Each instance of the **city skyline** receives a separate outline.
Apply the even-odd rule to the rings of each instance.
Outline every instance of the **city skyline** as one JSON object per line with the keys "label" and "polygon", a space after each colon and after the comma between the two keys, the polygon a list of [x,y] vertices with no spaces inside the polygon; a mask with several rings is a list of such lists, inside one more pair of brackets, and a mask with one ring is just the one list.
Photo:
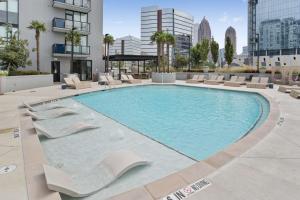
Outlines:
{"label": "city skyline", "polygon": [[174,8],[190,14],[194,16],[194,23],[200,23],[204,16],[209,22],[211,27],[212,35],[220,45],[220,49],[224,47],[224,37],[226,29],[230,26],[234,27],[237,32],[237,52],[242,54],[242,47],[247,45],[247,0],[232,0],[231,5],[221,0],[217,0],[213,3],[209,2],[201,2],[194,0],[189,0],[189,4],[182,0],[168,0],[164,1],[154,0],[124,0],[120,1],[112,0],[104,2],[104,33],[111,33],[115,38],[122,37],[126,35],[131,35],[140,38],[140,11],[141,7],[155,5],[166,8]]}

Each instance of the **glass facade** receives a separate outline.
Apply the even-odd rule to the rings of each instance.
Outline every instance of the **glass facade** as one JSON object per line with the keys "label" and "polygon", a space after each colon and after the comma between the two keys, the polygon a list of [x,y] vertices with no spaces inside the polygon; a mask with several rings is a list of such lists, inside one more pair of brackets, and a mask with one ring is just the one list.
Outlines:
{"label": "glass facade", "polygon": [[189,55],[189,50],[192,45],[192,40],[194,21],[193,17],[183,12],[173,9],[161,9],[155,6],[153,7],[148,7],[142,8],[141,17],[141,36],[142,50],[142,54],[147,55],[157,55],[157,48],[156,44],[151,43],[150,38],[155,32],[160,30],[166,32],[170,33],[174,35],[176,39],[176,48],[170,48],[170,52],[173,52],[173,56],[174,54]]}
{"label": "glass facade", "polygon": [[274,53],[285,54],[292,55],[296,53],[296,49],[300,47],[300,0],[249,0],[249,22],[248,26],[249,42],[249,49],[250,55],[257,55],[257,49],[259,48],[259,52],[263,54],[267,54],[274,55]]}
{"label": "glass facade", "polygon": [[9,24],[12,26],[12,30],[14,34],[17,30],[18,32],[18,9],[19,11],[18,4],[18,0],[7,0],[5,1],[1,1],[0,4],[0,37],[6,40],[9,38],[7,31],[7,24]]}

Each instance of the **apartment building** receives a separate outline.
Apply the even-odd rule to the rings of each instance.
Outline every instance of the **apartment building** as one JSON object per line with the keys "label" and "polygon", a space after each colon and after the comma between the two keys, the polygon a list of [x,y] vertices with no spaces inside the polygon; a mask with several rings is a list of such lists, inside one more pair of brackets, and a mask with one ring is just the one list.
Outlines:
{"label": "apartment building", "polygon": [[[102,57],[103,13],[103,0],[28,0],[24,1],[16,0],[8,0],[0,2],[0,31],[1,37],[6,36],[5,27],[7,23],[12,25],[14,31],[19,30],[19,38],[28,40],[30,49],[35,48],[36,44],[34,31],[27,28],[32,20],[37,20],[46,24],[47,32],[41,33],[40,44],[40,65],[41,71],[53,73],[55,81],[61,81],[62,74],[71,73],[77,73],[82,80],[92,80],[92,74],[103,70]],[[65,35],[73,29],[81,33],[81,38],[80,45],[74,46],[74,56],[73,69],[71,69],[71,43],[65,40]],[[31,51],[30,56],[33,65],[25,68],[35,70],[36,68],[36,53]]]}

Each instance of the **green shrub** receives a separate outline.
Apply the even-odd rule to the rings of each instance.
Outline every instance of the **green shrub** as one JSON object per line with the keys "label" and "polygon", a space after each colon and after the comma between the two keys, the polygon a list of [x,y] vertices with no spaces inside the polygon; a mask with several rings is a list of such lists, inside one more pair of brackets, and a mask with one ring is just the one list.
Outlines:
{"label": "green shrub", "polygon": [[20,76],[35,75],[39,75],[50,74],[45,72],[41,72],[30,70],[26,71],[22,71],[12,70],[14,71],[10,71],[8,75],[9,76]]}
{"label": "green shrub", "polygon": [[3,76],[8,76],[8,71],[0,70],[0,77]]}

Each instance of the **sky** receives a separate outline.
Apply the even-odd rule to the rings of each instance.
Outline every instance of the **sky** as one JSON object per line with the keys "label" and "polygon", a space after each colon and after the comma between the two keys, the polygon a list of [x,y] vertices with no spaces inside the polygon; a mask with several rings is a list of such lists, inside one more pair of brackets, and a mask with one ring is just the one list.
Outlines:
{"label": "sky", "polygon": [[140,17],[141,7],[148,6],[157,5],[162,8],[172,8],[180,10],[190,14],[194,17],[194,23],[200,23],[204,16],[209,21],[212,31],[212,35],[220,45],[220,48],[224,48],[225,32],[228,27],[231,26],[235,28],[237,33],[237,52],[242,53],[242,47],[247,45],[247,0],[104,0],[104,34],[108,33],[113,35],[115,39],[121,37],[128,35],[140,37]]}

